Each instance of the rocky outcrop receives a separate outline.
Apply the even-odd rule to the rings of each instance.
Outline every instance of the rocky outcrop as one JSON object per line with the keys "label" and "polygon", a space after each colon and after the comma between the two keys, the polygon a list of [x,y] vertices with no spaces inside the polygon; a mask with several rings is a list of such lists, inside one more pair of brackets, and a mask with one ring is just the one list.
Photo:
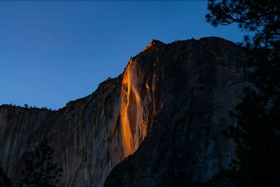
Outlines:
{"label": "rocky outcrop", "polygon": [[29,109],[4,105],[0,107],[0,159],[4,168],[15,184],[20,180],[20,172],[24,166],[24,162],[30,153],[43,137],[47,137],[55,151],[54,159],[64,170],[60,186],[103,186],[104,182],[106,186],[180,186],[192,182],[202,182],[211,178],[213,174],[223,167],[227,167],[229,162],[233,155],[231,143],[222,136],[221,131],[234,122],[229,113],[240,100],[240,96],[245,79],[244,62],[245,57],[242,50],[235,44],[220,38],[211,37],[198,40],[179,41],[168,45],[154,39],[141,53],[131,58],[123,74],[116,78],[101,83],[97,90],[87,97],[70,102],[63,108],[57,111],[52,111],[36,109]]}
{"label": "rocky outcrop", "polygon": [[[232,142],[228,140],[222,135],[222,131],[230,125],[234,124],[234,119],[229,116],[229,111],[234,109],[234,107],[240,100],[240,96],[245,78],[244,62],[245,58],[243,51],[233,43],[219,38],[203,38],[198,41],[194,40],[182,41],[163,46],[157,48],[157,54],[154,64],[157,68],[157,77],[159,84],[159,90],[157,97],[160,101],[160,107],[154,116],[155,120],[151,124],[151,129],[145,139],[135,153],[127,158],[113,169],[105,183],[105,187],[120,186],[132,187],[175,186],[196,186],[212,178],[212,176],[222,168],[227,168],[230,161],[234,155]],[[140,60],[136,59],[135,63],[141,65]]]}

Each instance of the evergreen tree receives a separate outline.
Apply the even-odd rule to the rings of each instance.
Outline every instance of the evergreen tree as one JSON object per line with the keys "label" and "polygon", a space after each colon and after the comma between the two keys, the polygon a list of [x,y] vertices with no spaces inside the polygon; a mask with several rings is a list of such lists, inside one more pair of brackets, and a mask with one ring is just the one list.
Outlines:
{"label": "evergreen tree", "polygon": [[252,83],[253,87],[248,87],[244,89],[245,96],[232,114],[237,118],[237,126],[230,127],[228,135],[235,141],[237,158],[232,162],[230,170],[225,171],[215,176],[220,180],[227,178],[234,184],[239,187],[274,186],[280,187],[280,143],[280,71],[280,0],[223,0],[219,2],[212,0],[208,0],[208,8],[211,13],[206,15],[206,20],[214,26],[223,25],[228,25],[236,22],[241,30],[253,32],[253,37],[245,36],[244,42],[240,44],[249,56],[247,65],[251,70],[248,74],[248,80]]}
{"label": "evergreen tree", "polygon": [[3,187],[11,187],[11,182],[9,178],[4,171],[3,167],[1,165],[1,161],[0,163],[0,186]]}
{"label": "evergreen tree", "polygon": [[47,139],[44,139],[35,149],[35,151],[31,153],[31,157],[26,163],[26,167],[25,171],[22,172],[23,176],[22,180],[21,181],[20,186],[37,187],[53,187],[57,186],[60,176],[61,178],[62,169],[58,169],[56,164],[52,163],[52,157],[54,152],[48,144],[48,143]]}

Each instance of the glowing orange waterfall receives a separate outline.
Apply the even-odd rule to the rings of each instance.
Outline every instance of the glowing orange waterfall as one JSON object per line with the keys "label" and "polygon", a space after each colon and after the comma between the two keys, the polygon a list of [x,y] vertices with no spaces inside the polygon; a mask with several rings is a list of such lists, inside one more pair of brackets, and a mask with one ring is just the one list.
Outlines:
{"label": "glowing orange waterfall", "polygon": [[129,64],[127,67],[125,72],[124,72],[122,84],[121,101],[121,126],[122,132],[123,150],[123,158],[124,158],[129,155],[132,154],[132,136],[130,128],[129,123],[127,116],[127,108],[129,103],[128,102],[130,86],[130,82],[129,67],[131,63],[130,61]]}
{"label": "glowing orange waterfall", "polygon": [[124,73],[122,82],[121,99],[121,124],[122,142],[123,148],[122,146],[123,159],[133,153],[138,147],[146,135],[147,128],[145,123],[142,118],[142,109],[140,105],[141,100],[137,90],[132,83],[132,79],[134,78],[131,74],[131,69],[132,59],[126,68]]}

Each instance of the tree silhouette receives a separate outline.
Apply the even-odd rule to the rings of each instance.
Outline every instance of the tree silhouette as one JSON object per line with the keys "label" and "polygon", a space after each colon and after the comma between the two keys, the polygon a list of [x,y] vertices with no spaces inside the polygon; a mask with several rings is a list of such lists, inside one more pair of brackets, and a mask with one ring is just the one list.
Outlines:
{"label": "tree silhouette", "polygon": [[61,178],[62,169],[58,169],[56,164],[52,163],[52,157],[54,152],[48,144],[48,143],[47,139],[44,139],[35,149],[35,151],[31,153],[31,157],[26,163],[26,167],[25,171],[22,172],[23,176],[22,180],[21,181],[20,186],[37,187],[53,187],[57,186],[60,176]]}
{"label": "tree silhouette", "polygon": [[215,178],[221,181],[227,178],[232,183],[239,187],[267,186],[274,187],[280,187],[280,148],[280,132],[280,49],[280,1],[274,0],[262,1],[264,0],[222,0],[220,3],[213,0],[208,0],[208,8],[211,13],[206,15],[206,20],[214,26],[223,25],[228,25],[236,22],[243,31],[253,32],[252,38],[247,35],[244,37],[244,41],[240,44],[249,56],[247,66],[252,70],[248,72],[248,79],[251,83],[253,87],[248,87],[244,89],[245,96],[232,114],[237,118],[237,126],[229,128],[228,135],[235,141],[236,147],[236,159],[234,159],[229,170],[220,173]]}
{"label": "tree silhouette", "polygon": [[3,167],[1,165],[1,161],[0,163],[0,186],[3,187],[11,187],[11,182],[9,178],[4,171]]}

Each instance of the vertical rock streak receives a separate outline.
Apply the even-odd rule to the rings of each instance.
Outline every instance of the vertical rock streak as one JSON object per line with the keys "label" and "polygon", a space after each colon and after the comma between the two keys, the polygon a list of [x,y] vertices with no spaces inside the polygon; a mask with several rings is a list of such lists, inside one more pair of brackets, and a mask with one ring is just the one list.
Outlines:
{"label": "vertical rock streak", "polygon": [[148,129],[144,127],[144,123],[142,123],[146,120],[142,118],[141,103],[141,99],[138,93],[137,89],[133,84],[132,77],[133,79],[131,68],[132,61],[131,59],[124,73],[122,82],[121,97],[121,124],[122,142],[123,140],[122,149],[122,157],[123,159],[131,154],[133,154],[147,134],[146,130]]}
{"label": "vertical rock streak", "polygon": [[130,68],[131,60],[124,73],[124,74],[122,82],[121,97],[121,124],[122,142],[123,142],[122,149],[123,158],[133,153],[132,136],[131,129],[130,129],[127,111],[129,104],[129,98],[131,89],[130,74],[129,70]]}

